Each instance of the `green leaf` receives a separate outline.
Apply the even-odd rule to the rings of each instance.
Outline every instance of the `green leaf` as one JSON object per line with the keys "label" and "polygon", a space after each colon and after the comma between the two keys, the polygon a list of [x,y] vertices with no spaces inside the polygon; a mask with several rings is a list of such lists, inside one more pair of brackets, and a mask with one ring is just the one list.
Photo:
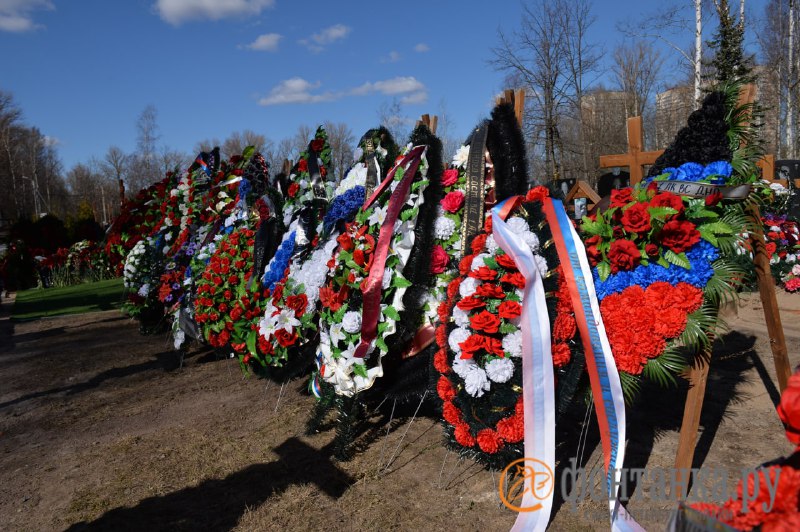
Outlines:
{"label": "green leaf", "polygon": [[257,331],[252,331],[248,335],[246,339],[246,345],[248,352],[252,354],[256,354],[256,349]]}
{"label": "green leaf", "polygon": [[419,211],[419,207],[415,207],[412,209],[407,209],[402,212],[399,218],[403,221],[408,221],[409,219],[416,218]]}
{"label": "green leaf", "polygon": [[648,212],[652,218],[655,218],[663,221],[668,217],[677,214],[677,210],[671,207],[665,206],[656,206],[648,208]]}
{"label": "green leaf", "polygon": [[406,288],[412,285],[413,283],[405,278],[400,274],[399,274],[393,278],[392,282],[392,286],[399,288]]}
{"label": "green leaf", "polygon": [[245,148],[245,149],[242,157],[245,161],[250,159],[253,155],[255,151],[255,150],[254,146],[249,146]]}
{"label": "green leaf", "polygon": [[704,224],[700,227],[702,227],[716,235],[723,234],[733,234],[734,232],[732,227],[723,221],[713,222],[713,223]]}
{"label": "green leaf", "polygon": [[712,231],[708,229],[706,225],[698,226],[698,230],[702,238],[707,241],[715,247],[719,247],[717,238]]}
{"label": "green leaf", "polygon": [[376,340],[376,347],[380,350],[385,353],[389,351],[388,346],[382,337],[378,337]]}
{"label": "green leaf", "polygon": [[659,257],[658,261],[657,259],[657,264],[665,268],[668,268],[670,264],[669,263],[664,257]]}
{"label": "green leaf", "polygon": [[363,364],[355,364],[351,367],[353,368],[353,373],[364,378],[367,378],[367,369],[365,365]]}
{"label": "green leaf", "polygon": [[605,281],[609,277],[610,273],[610,267],[609,263],[605,262],[600,262],[597,266],[598,274],[601,281]]}
{"label": "green leaf", "polygon": [[713,210],[702,208],[695,212],[691,213],[691,218],[706,218],[717,219],[719,218],[719,214]]}
{"label": "green leaf", "polygon": [[667,248],[664,258],[670,263],[677,266],[681,267],[685,269],[690,269],[690,263],[684,252],[678,254],[671,250]]}
{"label": "green leaf", "polygon": [[506,335],[515,333],[518,329],[518,327],[514,325],[509,322],[503,321],[500,326],[499,329],[500,334]]}
{"label": "green leaf", "polygon": [[387,306],[383,311],[383,314],[387,317],[395,321],[399,321],[400,320],[400,316],[398,312],[395,308],[391,306]]}
{"label": "green leaf", "polygon": [[602,220],[593,221],[585,216],[582,220],[581,228],[583,232],[593,235],[602,235],[606,232],[604,231],[607,225]]}
{"label": "green leaf", "polygon": [[493,270],[497,271],[500,267],[496,260],[492,257],[485,257],[484,260],[484,264]]}

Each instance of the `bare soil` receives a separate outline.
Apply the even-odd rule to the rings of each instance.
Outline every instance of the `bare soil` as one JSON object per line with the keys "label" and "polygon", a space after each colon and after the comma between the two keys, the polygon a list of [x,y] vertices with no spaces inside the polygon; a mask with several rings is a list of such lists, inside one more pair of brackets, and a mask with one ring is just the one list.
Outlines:
{"label": "bare soil", "polygon": [[[5,530],[432,530],[508,530],[517,516],[500,504],[496,487],[500,476],[446,451],[439,425],[433,416],[412,416],[416,404],[398,408],[390,423],[386,412],[377,413],[360,440],[363,444],[351,462],[337,462],[332,457],[333,430],[306,437],[303,426],[314,403],[301,379],[281,386],[243,377],[235,362],[201,350],[190,351],[182,368],[166,336],[140,337],[137,326],[116,310],[12,324],[8,318],[7,299],[0,315],[0,529]],[[773,407],[779,398],[762,310],[757,295],[747,294],[730,320],[731,332],[719,341],[714,353],[695,466],[737,468],[756,465],[792,451]],[[643,389],[643,406],[629,410],[628,466],[666,469],[673,465],[686,389],[685,383],[672,390]],[[555,506],[552,530],[608,530],[604,503],[585,500]],[[601,467],[602,460],[595,428],[590,422],[585,450],[578,449],[585,406],[581,405],[575,418],[562,421],[562,463],[573,456],[588,467]],[[674,503],[659,501],[654,482],[643,478],[630,499],[629,511],[650,530],[662,530]],[[792,365],[800,361],[800,296],[778,293]]]}

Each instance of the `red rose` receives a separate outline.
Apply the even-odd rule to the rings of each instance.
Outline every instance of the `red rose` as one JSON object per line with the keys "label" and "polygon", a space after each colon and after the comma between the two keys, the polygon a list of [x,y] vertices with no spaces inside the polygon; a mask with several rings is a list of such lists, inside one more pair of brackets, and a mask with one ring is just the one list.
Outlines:
{"label": "red rose", "polygon": [[449,264],[449,256],[442,246],[437,244],[433,247],[431,262],[431,273],[436,274],[440,274],[444,272]]}
{"label": "red rose", "polygon": [[525,197],[525,201],[529,202],[534,201],[542,202],[545,198],[549,197],[549,191],[546,187],[542,186],[536,186],[528,191]]}
{"label": "red rose", "polygon": [[343,302],[339,300],[338,294],[331,288],[327,287],[323,287],[319,289],[319,293],[320,301],[323,306],[328,308],[334,312],[340,309],[343,303]]}
{"label": "red rose", "polygon": [[684,212],[684,206],[683,201],[680,196],[677,195],[670,192],[660,192],[653,197],[650,201],[650,206],[661,206],[670,207],[678,211],[678,216]]}
{"label": "red rose", "polygon": [[625,237],[625,231],[622,227],[617,225],[613,227],[613,238],[617,239],[621,239]]}
{"label": "red rose", "polygon": [[647,209],[647,205],[643,203],[636,203],[625,210],[622,216],[622,224],[625,230],[630,233],[643,233],[648,231],[651,229],[650,216]]}
{"label": "red rose", "polygon": [[274,301],[280,301],[282,298],[284,287],[284,286],[281,282],[274,287],[273,294],[272,296]]}
{"label": "red rose", "polygon": [[486,266],[482,266],[476,270],[470,272],[468,276],[484,281],[494,280],[497,276],[497,272],[493,270]]}
{"label": "red rose", "polygon": [[289,187],[287,192],[289,197],[293,198],[296,196],[299,189],[299,184],[295,183],[291,183]]}
{"label": "red rose", "polygon": [[475,294],[479,296],[484,298],[501,299],[505,298],[506,294],[500,287],[495,284],[489,283],[483,283],[476,289]]}
{"label": "red rose", "polygon": [[464,201],[464,196],[463,192],[459,191],[454,191],[445,195],[445,196],[440,202],[440,203],[444,210],[448,212],[453,213],[457,212],[463,205]]}
{"label": "red rose", "polygon": [[310,144],[311,151],[312,150],[316,152],[320,152],[323,150],[324,146],[324,140],[322,139],[314,139]]}
{"label": "red rose", "polygon": [[348,233],[343,233],[337,237],[337,241],[342,249],[342,250],[347,251],[351,251],[354,247],[353,240]]}
{"label": "red rose", "polygon": [[487,311],[483,311],[470,317],[470,324],[473,329],[492,334],[498,332],[500,323],[500,319],[495,315]]}
{"label": "red rose", "polygon": [[500,282],[510,284],[516,287],[521,289],[525,287],[525,281],[524,277],[520,272],[516,272],[504,274],[500,279]]}
{"label": "red rose", "polygon": [[705,197],[705,206],[714,206],[718,204],[722,199],[722,194],[719,189],[715,189],[713,193]]}
{"label": "red rose", "polygon": [[592,267],[596,266],[597,264],[601,262],[603,258],[602,254],[596,246],[587,246],[586,249],[587,257]]}
{"label": "red rose", "polygon": [[505,301],[498,306],[498,314],[500,318],[509,319],[514,319],[520,316],[522,309],[521,305],[517,302],[513,301]]}
{"label": "red rose", "polygon": [[516,271],[518,270],[517,266],[512,257],[506,254],[501,254],[494,257],[499,266],[507,270]]}
{"label": "red rose", "polygon": [[299,318],[304,315],[307,307],[308,301],[308,297],[304,294],[297,295],[293,295],[286,298],[286,307],[290,308],[295,312],[295,316]]}
{"label": "red rose", "polygon": [[437,383],[437,392],[440,398],[444,401],[449,401],[453,399],[456,394],[450,381],[445,376],[441,376]]}
{"label": "red rose", "polygon": [[503,447],[503,443],[497,432],[491,429],[483,429],[477,433],[477,443],[481,450],[487,453],[492,454],[496,453]]}
{"label": "red rose", "polygon": [[660,236],[662,243],[676,253],[680,253],[685,251],[695,244],[700,241],[701,236],[695,225],[691,222],[684,220],[677,220],[673,219],[666,223],[662,229]]}
{"label": "red rose", "polygon": [[306,159],[300,159],[297,164],[297,170],[300,172],[307,172],[308,169],[308,165]]}
{"label": "red rose", "polygon": [[610,202],[610,207],[623,207],[632,201],[633,202],[632,189],[628,188],[622,189],[616,189],[611,191]]}
{"label": "red rose", "polygon": [[274,335],[278,342],[282,347],[288,347],[292,345],[297,341],[298,337],[296,331],[290,333],[284,329],[280,329]]}
{"label": "red rose", "polygon": [[353,260],[358,266],[362,267],[365,265],[366,261],[365,256],[363,250],[359,249],[356,249],[353,253]]}
{"label": "red rose", "polygon": [[796,372],[789,379],[787,387],[782,394],[780,403],[776,409],[781,420],[785,425],[786,435],[790,442],[796,445],[800,445],[800,373]]}
{"label": "red rose", "polygon": [[461,358],[466,359],[470,359],[474,357],[475,353],[485,348],[485,337],[478,334],[473,334],[465,341],[459,344],[462,350],[461,354]]}
{"label": "red rose", "polygon": [[637,246],[631,240],[615,240],[611,245],[608,256],[611,266],[612,273],[616,273],[620,271],[626,271],[634,269],[639,263],[641,259],[641,255]]}
{"label": "red rose", "polygon": [[459,263],[459,271],[461,275],[466,275],[470,270],[473,257],[471,256],[464,256]]}
{"label": "red rose", "polygon": [[441,179],[441,184],[446,187],[452,185],[456,183],[458,178],[458,170],[454,169],[448,169],[443,172]]}
{"label": "red rose", "polygon": [[243,313],[242,308],[237,305],[231,310],[230,315],[231,320],[235,322],[239,320]]}
{"label": "red rose", "polygon": [[650,257],[657,257],[659,254],[659,249],[657,245],[652,243],[649,243],[645,245],[645,250],[646,254]]}

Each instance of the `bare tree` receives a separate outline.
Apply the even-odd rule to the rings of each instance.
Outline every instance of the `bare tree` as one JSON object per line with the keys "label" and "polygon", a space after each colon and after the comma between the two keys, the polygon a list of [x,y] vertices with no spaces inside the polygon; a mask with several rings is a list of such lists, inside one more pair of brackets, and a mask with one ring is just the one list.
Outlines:
{"label": "bare tree", "polygon": [[345,123],[334,123],[329,121],[324,123],[324,127],[327,132],[329,142],[331,149],[331,161],[332,167],[330,170],[331,176],[327,180],[340,180],[351,165],[353,159],[355,139],[353,132]]}
{"label": "bare tree", "polygon": [[614,73],[619,90],[623,91],[626,96],[626,116],[642,116],[659,75],[663,60],[658,50],[654,48],[652,44],[643,40],[637,40],[631,43],[619,45],[614,52],[614,64],[612,68]]}
{"label": "bare tree", "polygon": [[125,200],[125,181],[129,170],[130,156],[124,153],[123,150],[116,146],[110,146],[107,151],[102,161],[100,161],[100,169],[108,180],[116,180],[119,190],[119,197],[120,205],[123,205]]}
{"label": "bare tree", "polygon": [[411,126],[413,122],[409,117],[404,114],[402,103],[396,98],[390,102],[385,101],[381,104],[377,112],[379,123],[390,131],[395,141],[399,146],[403,146],[407,142],[411,132]]}
{"label": "bare tree", "polygon": [[267,142],[267,138],[263,135],[250,130],[234,131],[221,145],[221,150],[225,157],[229,158],[234,155],[241,155],[245,148],[249,146],[253,146],[256,152],[263,152]]}

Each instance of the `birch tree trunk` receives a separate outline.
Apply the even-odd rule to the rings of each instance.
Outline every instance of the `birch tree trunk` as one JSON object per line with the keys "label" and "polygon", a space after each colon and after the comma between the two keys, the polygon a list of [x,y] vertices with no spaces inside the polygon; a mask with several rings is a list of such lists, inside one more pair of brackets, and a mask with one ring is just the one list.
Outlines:
{"label": "birch tree trunk", "polygon": [[701,96],[701,73],[702,51],[702,0],[694,0],[695,6],[695,20],[696,24],[695,33],[695,48],[694,71],[694,109],[698,109]]}
{"label": "birch tree trunk", "polygon": [[795,21],[795,0],[789,0],[789,17],[788,40],[788,74],[789,78],[788,83],[787,106],[786,133],[787,155],[790,159],[795,157],[794,120],[795,93],[796,89],[795,85],[796,81],[796,69],[794,63],[794,43]]}

